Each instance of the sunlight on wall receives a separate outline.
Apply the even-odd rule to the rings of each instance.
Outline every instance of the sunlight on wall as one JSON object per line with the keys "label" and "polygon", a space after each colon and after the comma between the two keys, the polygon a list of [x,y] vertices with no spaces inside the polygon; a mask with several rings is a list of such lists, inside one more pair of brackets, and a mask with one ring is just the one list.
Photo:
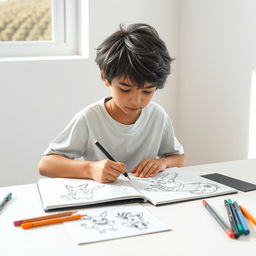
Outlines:
{"label": "sunlight on wall", "polygon": [[256,71],[253,70],[252,73],[251,82],[251,86],[250,105],[250,111],[249,130],[249,140],[248,155],[248,159],[256,158]]}

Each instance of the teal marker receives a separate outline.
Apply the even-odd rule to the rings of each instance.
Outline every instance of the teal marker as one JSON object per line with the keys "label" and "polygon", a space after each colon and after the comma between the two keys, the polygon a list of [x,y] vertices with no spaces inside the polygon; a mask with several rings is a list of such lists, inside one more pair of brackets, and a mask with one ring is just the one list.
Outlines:
{"label": "teal marker", "polygon": [[232,213],[233,217],[234,217],[237,228],[240,235],[244,234],[244,230],[239,219],[237,215],[236,210],[233,204],[231,199],[226,200],[228,201],[228,203],[230,206]]}

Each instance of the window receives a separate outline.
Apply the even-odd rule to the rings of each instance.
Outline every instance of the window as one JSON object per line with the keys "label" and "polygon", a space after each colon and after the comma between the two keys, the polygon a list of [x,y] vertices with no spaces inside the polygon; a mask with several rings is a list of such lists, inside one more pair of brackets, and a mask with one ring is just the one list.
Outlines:
{"label": "window", "polygon": [[250,101],[250,105],[249,126],[248,151],[248,159],[255,159],[256,157],[256,71],[252,70],[251,82]]}
{"label": "window", "polygon": [[89,36],[83,34],[87,32],[88,10],[88,0],[0,0],[0,57],[18,57],[41,56],[83,55],[87,55],[84,47],[88,47],[88,44],[85,39]]}

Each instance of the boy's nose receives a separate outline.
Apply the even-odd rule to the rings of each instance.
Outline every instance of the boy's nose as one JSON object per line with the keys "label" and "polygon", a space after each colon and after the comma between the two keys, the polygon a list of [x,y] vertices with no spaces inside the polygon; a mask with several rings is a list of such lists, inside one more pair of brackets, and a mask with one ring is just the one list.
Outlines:
{"label": "boy's nose", "polygon": [[139,93],[137,92],[133,94],[130,99],[130,103],[135,107],[140,105],[141,101],[141,97]]}

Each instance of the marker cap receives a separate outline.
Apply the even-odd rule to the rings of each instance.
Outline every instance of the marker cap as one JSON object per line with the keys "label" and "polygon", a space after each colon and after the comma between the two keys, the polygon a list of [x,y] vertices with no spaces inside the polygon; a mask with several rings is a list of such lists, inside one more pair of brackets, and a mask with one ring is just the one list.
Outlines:
{"label": "marker cap", "polygon": [[227,228],[226,233],[230,238],[234,238],[235,236],[232,230],[228,229]]}
{"label": "marker cap", "polygon": [[24,229],[27,229],[33,227],[33,224],[31,223],[24,223],[20,226]]}
{"label": "marker cap", "polygon": [[17,220],[19,221],[15,221],[13,222],[14,226],[19,226],[24,222],[21,220]]}

